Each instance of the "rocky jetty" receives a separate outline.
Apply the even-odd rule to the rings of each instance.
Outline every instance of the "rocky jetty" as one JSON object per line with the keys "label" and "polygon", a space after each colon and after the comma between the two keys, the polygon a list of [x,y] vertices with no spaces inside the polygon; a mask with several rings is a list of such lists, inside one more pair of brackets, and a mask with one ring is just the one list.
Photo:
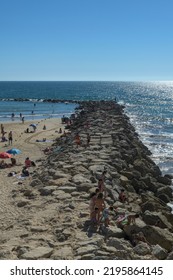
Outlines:
{"label": "rocky jetty", "polygon": [[[28,185],[19,185],[13,193],[14,204],[24,212],[15,224],[9,226],[0,236],[0,259],[46,259],[65,260],[70,259],[85,260],[118,260],[145,259],[149,260],[158,259],[173,259],[173,216],[170,209],[166,204],[172,200],[172,192],[170,187],[172,178],[168,175],[162,176],[160,169],[155,164],[150,157],[150,151],[143,145],[128,118],[124,113],[124,107],[119,105],[112,101],[80,102],[80,112],[69,127],[69,133],[57,139],[53,146],[53,151],[42,161],[40,166],[34,173]],[[103,227],[99,230],[95,230],[91,227],[89,211],[89,196],[97,187],[99,178],[104,170],[108,170],[105,177],[105,185],[107,193],[106,206],[113,205],[116,210],[116,214],[111,216],[109,227]],[[140,213],[135,223],[121,227],[117,227],[116,218],[123,213],[130,214]],[[122,187],[128,195],[128,203],[121,203],[118,198]],[[81,136],[81,145],[77,148],[75,139],[76,132]],[[134,242],[134,237],[142,234],[145,239]],[[87,145],[87,133],[91,136],[90,145]]]}

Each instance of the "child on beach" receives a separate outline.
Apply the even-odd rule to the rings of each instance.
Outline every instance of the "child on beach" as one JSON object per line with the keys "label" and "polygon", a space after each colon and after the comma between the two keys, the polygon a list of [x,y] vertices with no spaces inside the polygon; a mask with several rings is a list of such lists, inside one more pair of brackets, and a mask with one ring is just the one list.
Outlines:
{"label": "child on beach", "polygon": [[96,227],[98,226],[99,222],[99,209],[96,207],[95,207],[90,216],[91,222],[92,225]]}
{"label": "child on beach", "polygon": [[106,228],[107,227],[109,226],[110,218],[109,220],[110,211],[113,211],[114,210],[112,206],[108,207],[110,208],[105,208],[102,213],[102,215],[100,221],[101,222],[103,222]]}

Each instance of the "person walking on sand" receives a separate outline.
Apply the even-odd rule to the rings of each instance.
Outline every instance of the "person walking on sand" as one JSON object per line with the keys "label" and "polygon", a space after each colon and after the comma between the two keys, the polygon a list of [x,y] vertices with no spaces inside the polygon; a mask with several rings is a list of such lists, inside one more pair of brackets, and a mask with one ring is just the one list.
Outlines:
{"label": "person walking on sand", "polygon": [[1,124],[1,134],[4,135],[4,126],[5,125]]}
{"label": "person walking on sand", "polygon": [[12,145],[13,139],[12,131],[10,131],[8,135],[9,146],[10,145]]}

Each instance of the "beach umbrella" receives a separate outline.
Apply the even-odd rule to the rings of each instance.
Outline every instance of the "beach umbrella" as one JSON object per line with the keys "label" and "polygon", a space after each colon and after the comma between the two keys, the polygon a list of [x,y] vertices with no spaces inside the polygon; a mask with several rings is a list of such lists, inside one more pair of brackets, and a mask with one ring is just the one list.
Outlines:
{"label": "beach umbrella", "polygon": [[8,149],[7,153],[15,155],[18,154],[22,153],[21,152],[19,149],[13,148],[9,150]]}
{"label": "beach umbrella", "polygon": [[0,158],[4,158],[3,159],[7,158],[11,158],[12,156],[12,155],[6,152],[1,152],[0,154]]}

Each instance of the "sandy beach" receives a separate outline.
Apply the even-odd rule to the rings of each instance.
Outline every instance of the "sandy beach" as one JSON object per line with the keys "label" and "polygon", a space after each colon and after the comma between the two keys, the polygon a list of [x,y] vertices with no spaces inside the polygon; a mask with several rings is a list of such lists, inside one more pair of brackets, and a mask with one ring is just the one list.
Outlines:
{"label": "sandy beach", "polygon": [[[4,152],[12,148],[20,149],[22,153],[14,156],[17,162],[17,165],[9,168],[0,169],[0,198],[0,227],[2,230],[8,226],[8,225],[13,224],[16,219],[22,214],[22,210],[14,205],[12,197],[12,190],[16,184],[18,187],[18,183],[22,183],[22,181],[19,177],[26,158],[29,157],[32,161],[36,162],[36,167],[31,167],[30,170],[32,173],[39,165],[38,159],[46,157],[43,151],[46,147],[53,145],[53,140],[60,136],[59,131],[60,126],[64,132],[64,124],[61,124],[61,119],[51,119],[47,119],[41,120],[36,121],[37,127],[36,131],[33,133],[26,133],[24,132],[28,127],[30,131],[33,131],[33,127],[29,126],[32,122],[28,121],[23,124],[19,122],[4,123],[4,129],[8,133],[4,134],[8,136],[9,131],[13,131],[13,144],[9,146],[8,142],[0,142],[0,152]],[[16,171],[17,175],[14,177],[8,177],[9,172]],[[11,159],[3,159],[7,163],[11,163]],[[45,137],[47,142],[37,142],[36,140],[42,141]],[[30,181],[30,177],[25,179],[25,182],[27,185],[27,181]],[[44,125],[46,126],[46,130],[42,130]]]}

